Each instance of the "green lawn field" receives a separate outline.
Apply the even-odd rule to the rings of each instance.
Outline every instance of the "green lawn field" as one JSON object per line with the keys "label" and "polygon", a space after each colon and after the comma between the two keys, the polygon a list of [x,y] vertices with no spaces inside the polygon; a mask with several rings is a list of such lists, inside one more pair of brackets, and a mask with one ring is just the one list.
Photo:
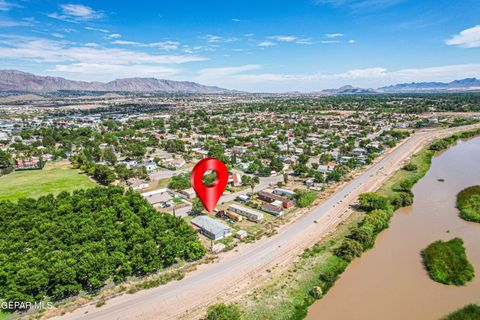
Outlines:
{"label": "green lawn field", "polygon": [[72,169],[68,163],[64,162],[59,162],[55,163],[47,163],[43,170],[22,171],[14,172],[6,176],[0,177],[0,200],[15,200],[26,197],[36,198],[50,193],[57,194],[63,191],[71,192],[73,190],[92,187],[96,185],[90,178],[83,174],[78,170]]}

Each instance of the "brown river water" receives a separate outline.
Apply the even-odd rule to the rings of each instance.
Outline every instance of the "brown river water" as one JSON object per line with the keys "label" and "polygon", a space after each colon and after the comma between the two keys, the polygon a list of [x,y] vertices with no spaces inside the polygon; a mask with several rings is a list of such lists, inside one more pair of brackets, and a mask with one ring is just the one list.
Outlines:
{"label": "brown river water", "polygon": [[[324,298],[316,302],[309,308],[307,319],[350,320],[400,319],[421,320],[437,319],[469,303],[480,303],[480,224],[467,222],[459,218],[455,205],[457,193],[467,187],[480,184],[480,137],[469,141],[459,143],[433,159],[431,167],[426,176],[414,186],[414,205],[398,210],[391,221],[390,227],[379,235],[374,248],[366,252],[362,256],[351,263]],[[468,257],[475,269],[476,277],[466,285],[461,287],[443,285],[430,279],[422,264],[420,251],[436,240],[447,240],[460,236],[464,241]],[[446,179],[439,183],[438,179]]]}

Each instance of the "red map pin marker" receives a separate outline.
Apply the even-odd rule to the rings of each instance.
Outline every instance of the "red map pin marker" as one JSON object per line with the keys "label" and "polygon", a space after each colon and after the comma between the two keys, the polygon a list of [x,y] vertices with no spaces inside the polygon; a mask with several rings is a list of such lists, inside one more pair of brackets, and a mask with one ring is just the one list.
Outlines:
{"label": "red map pin marker", "polygon": [[[194,167],[191,173],[191,184],[197,195],[209,213],[214,209],[228,182],[228,170],[224,163],[217,159],[213,158],[205,158],[198,162]],[[216,179],[211,186],[205,186],[203,179],[205,172],[211,170],[216,171]]]}

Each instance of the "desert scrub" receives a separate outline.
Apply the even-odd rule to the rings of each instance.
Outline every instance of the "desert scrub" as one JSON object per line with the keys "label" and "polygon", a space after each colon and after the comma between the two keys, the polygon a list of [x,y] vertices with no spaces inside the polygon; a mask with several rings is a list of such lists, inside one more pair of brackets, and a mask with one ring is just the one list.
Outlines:
{"label": "desert scrub", "polygon": [[445,284],[463,285],[474,278],[474,269],[466,256],[465,249],[463,245],[463,241],[459,238],[455,238],[447,242],[441,241],[437,241],[431,244],[425,249],[422,252],[423,262],[431,278],[435,281]]}

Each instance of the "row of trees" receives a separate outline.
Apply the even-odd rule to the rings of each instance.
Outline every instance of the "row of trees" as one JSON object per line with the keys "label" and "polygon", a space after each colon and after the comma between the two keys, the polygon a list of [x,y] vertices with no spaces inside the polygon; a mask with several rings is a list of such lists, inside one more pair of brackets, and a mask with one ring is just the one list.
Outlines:
{"label": "row of trees", "polygon": [[119,187],[98,188],[76,191],[72,194],[62,193],[56,197],[50,195],[37,199],[20,199],[18,203],[0,202],[2,221],[0,225],[0,297],[7,301],[39,301],[49,298],[55,300],[74,295],[83,290],[90,292],[100,288],[109,280],[120,282],[130,276],[138,276],[151,273],[173,264],[180,260],[194,260],[204,256],[205,250],[193,229],[182,219],[158,212],[153,208],[137,193],[123,190]]}

